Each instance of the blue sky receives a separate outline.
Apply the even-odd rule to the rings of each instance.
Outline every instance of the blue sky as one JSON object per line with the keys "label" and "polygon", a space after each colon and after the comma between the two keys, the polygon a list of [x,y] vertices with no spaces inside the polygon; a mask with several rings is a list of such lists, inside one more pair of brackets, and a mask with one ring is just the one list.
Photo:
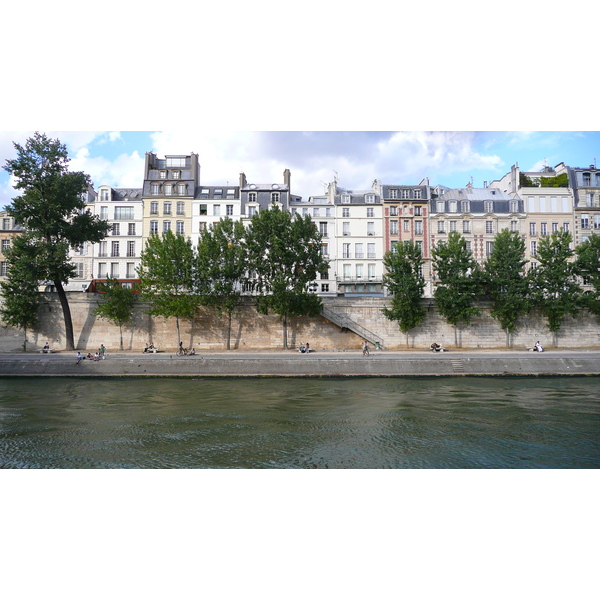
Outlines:
{"label": "blue sky", "polygon": [[[198,152],[201,169],[201,184],[236,185],[242,170],[251,183],[282,182],[285,167],[291,170],[292,192],[305,197],[322,193],[325,185],[337,175],[339,185],[348,189],[367,189],[376,178],[384,183],[416,184],[428,176],[432,185],[441,184],[451,187],[462,187],[472,178],[476,187],[503,176],[516,161],[523,170],[538,170],[545,164],[553,166],[562,161],[571,166],[587,166],[600,160],[600,132],[416,132],[320,131],[312,132],[292,131],[250,132],[212,131],[187,129],[154,132],[112,131],[45,131],[48,135],[66,144],[71,158],[71,168],[89,173],[96,187],[105,184],[117,187],[141,187],[145,152],[154,151],[159,155]],[[0,165],[14,157],[13,140],[23,144],[32,131],[0,132]],[[9,175],[3,168],[0,174],[0,206],[6,206],[15,194]]]}

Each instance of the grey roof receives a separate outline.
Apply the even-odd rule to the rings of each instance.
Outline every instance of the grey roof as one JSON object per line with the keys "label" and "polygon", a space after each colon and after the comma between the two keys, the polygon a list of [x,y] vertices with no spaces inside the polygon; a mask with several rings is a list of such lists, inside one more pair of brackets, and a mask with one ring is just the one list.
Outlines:
{"label": "grey roof", "polygon": [[506,193],[498,188],[473,188],[468,187],[464,188],[460,188],[450,189],[437,198],[439,200],[509,200],[514,199]]}
{"label": "grey roof", "polygon": [[117,196],[121,199],[136,200],[141,200],[142,196],[142,188],[112,188],[112,190],[116,196]]}

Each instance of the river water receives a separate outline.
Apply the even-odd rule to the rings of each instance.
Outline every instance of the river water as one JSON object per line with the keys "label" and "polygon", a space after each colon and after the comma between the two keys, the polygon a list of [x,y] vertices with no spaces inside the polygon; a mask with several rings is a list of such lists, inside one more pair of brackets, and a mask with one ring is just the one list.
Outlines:
{"label": "river water", "polygon": [[0,468],[263,468],[361,468],[600,468],[600,406],[598,378],[563,378],[438,378],[206,379],[72,378],[0,379]]}

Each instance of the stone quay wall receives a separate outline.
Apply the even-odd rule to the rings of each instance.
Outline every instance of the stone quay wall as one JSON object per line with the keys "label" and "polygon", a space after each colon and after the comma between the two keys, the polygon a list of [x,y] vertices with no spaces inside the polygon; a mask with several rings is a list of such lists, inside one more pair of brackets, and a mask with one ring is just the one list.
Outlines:
{"label": "stone quay wall", "polygon": [[[454,328],[439,315],[434,302],[423,300],[427,313],[423,323],[406,334],[401,333],[397,324],[385,318],[380,310],[390,302],[385,298],[361,297],[323,298],[326,307],[337,314],[345,316],[383,339],[383,349],[392,350],[424,349],[435,341],[450,349],[523,349],[539,340],[543,346],[562,348],[600,348],[600,323],[596,317],[585,312],[576,318],[566,317],[559,332],[555,335],[548,331],[545,318],[535,311],[521,319],[515,333],[509,337],[490,316],[491,307],[483,302],[480,306],[481,314],[473,319],[469,326]],[[235,311],[232,319],[231,350],[281,350],[283,346],[283,324],[276,314],[263,315],[257,312],[253,302],[247,301]],[[103,343],[109,351],[118,351],[120,346],[119,328],[108,321],[95,318],[93,311],[101,300],[101,294],[68,293],[73,321],[76,349],[95,352]],[[295,347],[307,341],[315,351],[355,351],[361,348],[362,337],[348,329],[343,330],[323,316],[312,318],[296,318],[288,320],[288,347]],[[148,304],[140,302],[136,308],[132,322],[123,328],[124,350],[141,351],[150,341],[165,351],[175,351],[177,346],[176,320],[148,316]],[[181,339],[184,345],[199,351],[226,350],[227,316],[220,318],[213,308],[201,308],[194,321],[180,320]],[[45,293],[40,310],[40,321],[35,331],[27,332],[28,350],[40,348],[48,341],[53,349],[65,350],[64,321],[61,307],[56,293]],[[24,335],[22,331],[4,326],[0,329],[0,352],[17,352],[22,350]]]}

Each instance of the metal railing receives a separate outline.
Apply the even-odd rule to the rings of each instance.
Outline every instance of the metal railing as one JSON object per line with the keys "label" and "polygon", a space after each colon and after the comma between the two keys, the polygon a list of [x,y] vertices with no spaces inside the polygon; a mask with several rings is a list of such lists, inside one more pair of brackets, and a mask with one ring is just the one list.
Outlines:
{"label": "metal railing", "polygon": [[350,330],[380,348],[383,348],[383,338],[362,326],[351,319],[346,315],[341,315],[323,306],[321,313],[323,317],[337,325],[342,329]]}

